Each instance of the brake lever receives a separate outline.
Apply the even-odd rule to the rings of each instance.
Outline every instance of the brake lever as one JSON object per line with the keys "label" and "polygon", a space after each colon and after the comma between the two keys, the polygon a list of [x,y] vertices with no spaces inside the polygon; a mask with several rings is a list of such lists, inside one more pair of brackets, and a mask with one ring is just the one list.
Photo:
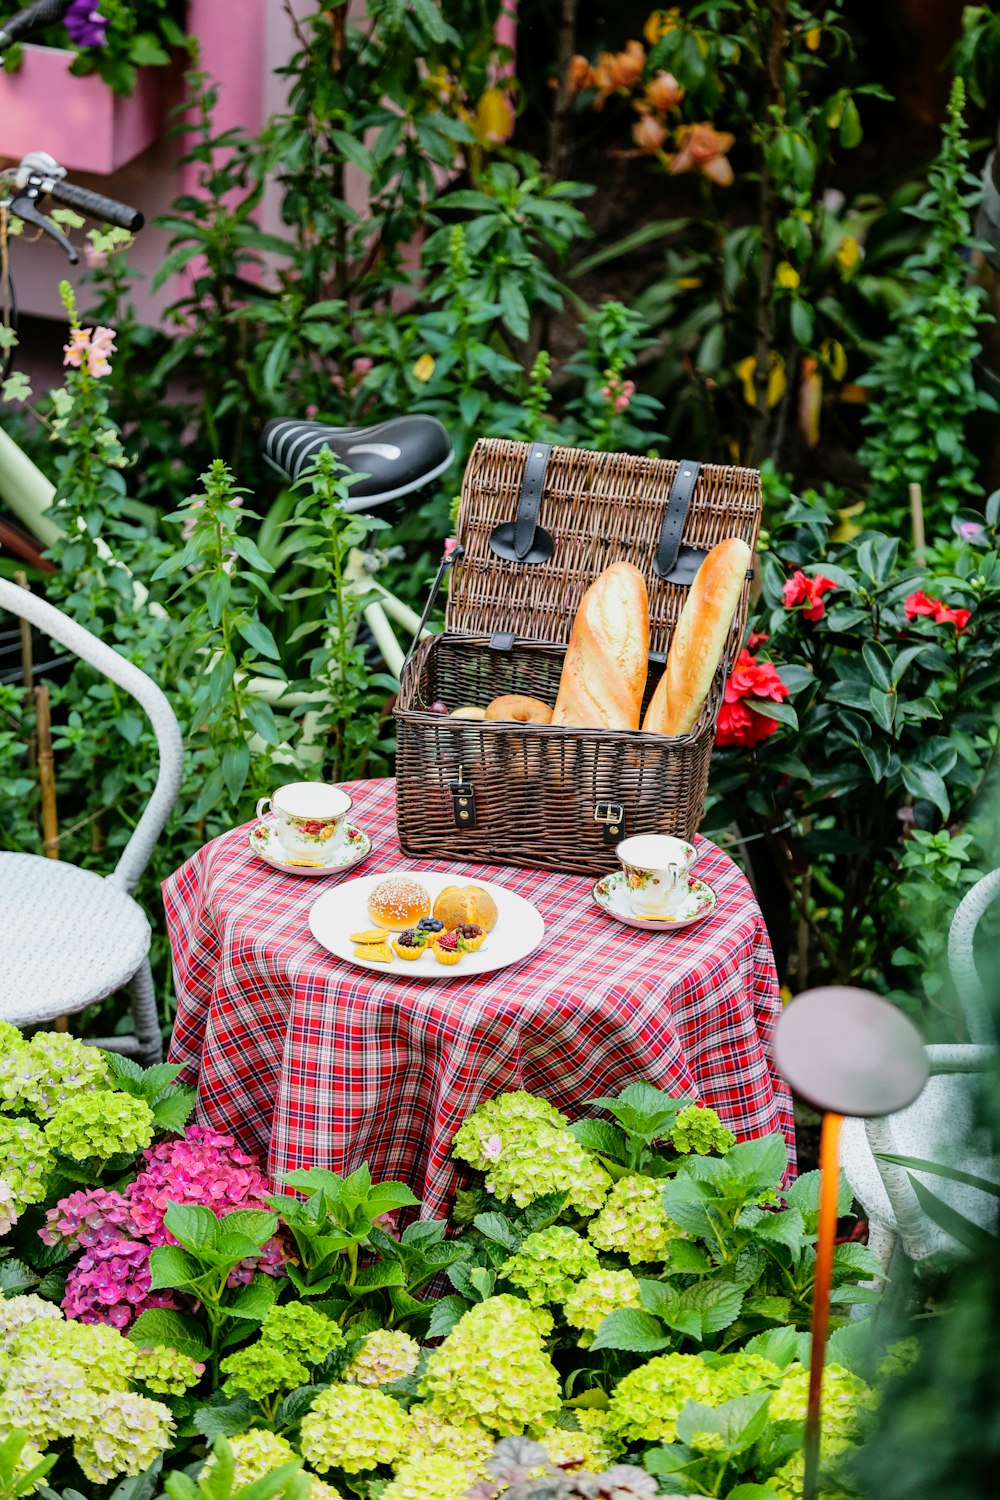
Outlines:
{"label": "brake lever", "polygon": [[24,187],[18,189],[17,194],[7,205],[7,212],[23,220],[25,224],[32,224],[55,241],[59,248],[65,252],[71,266],[75,266],[80,258],[64,234],[38,209],[35,200],[38,196],[38,184],[30,177]]}

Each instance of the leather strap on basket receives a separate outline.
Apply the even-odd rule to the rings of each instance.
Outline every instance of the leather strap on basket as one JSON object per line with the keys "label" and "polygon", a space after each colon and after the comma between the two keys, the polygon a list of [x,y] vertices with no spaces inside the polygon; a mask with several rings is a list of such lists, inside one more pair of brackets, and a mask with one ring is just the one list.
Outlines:
{"label": "leather strap on basket", "polygon": [[514,522],[501,523],[494,528],[489,539],[492,550],[506,560],[524,563],[535,563],[550,560],[554,550],[554,543],[550,534],[537,525],[547,468],[552,449],[552,444],[535,442],[529,445],[518,497],[516,516]]}
{"label": "leather strap on basket", "polygon": [[[679,582],[692,580],[671,577],[677,568],[682,536],[690,503],[701,469],[701,463],[682,459],[679,463],[669,496],[653,566],[657,576],[664,580]],[[705,554],[700,552],[698,564]]]}

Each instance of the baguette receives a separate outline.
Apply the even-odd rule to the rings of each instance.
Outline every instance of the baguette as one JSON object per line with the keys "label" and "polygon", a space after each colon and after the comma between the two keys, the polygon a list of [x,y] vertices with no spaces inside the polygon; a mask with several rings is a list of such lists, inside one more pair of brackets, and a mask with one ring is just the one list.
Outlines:
{"label": "baguette", "polygon": [[649,634],[648,597],[644,577],[632,564],[622,561],[607,568],[586,591],[578,608],[567,649],[557,698],[551,721],[553,725],[616,730],[637,730],[648,668]]}
{"label": "baguette", "polygon": [[695,725],[712,684],[743,590],[746,574],[752,560],[751,548],[740,538],[728,538],[712,549],[704,560],[691,587],[671,639],[665,670],[643,719],[642,731],[672,735],[687,734]]}

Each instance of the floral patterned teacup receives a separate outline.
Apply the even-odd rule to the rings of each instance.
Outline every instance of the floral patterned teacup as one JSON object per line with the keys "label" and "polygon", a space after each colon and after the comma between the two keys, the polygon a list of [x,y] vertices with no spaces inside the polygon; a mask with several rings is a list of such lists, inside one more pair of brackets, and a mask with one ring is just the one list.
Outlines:
{"label": "floral patterned teacup", "polygon": [[[281,847],[290,858],[324,864],[330,861],[341,847],[345,834],[345,819],[352,805],[352,798],[339,787],[319,782],[295,782],[278,788],[270,798],[264,797],[257,803],[256,816],[274,829]],[[265,815],[270,807],[270,816]]]}
{"label": "floral patterned teacup", "polygon": [[618,843],[616,851],[624,869],[628,890],[628,900],[634,916],[649,919],[674,917],[682,910],[689,898],[688,876],[695,861],[696,851],[691,844],[678,838],[662,835],[638,835]]}

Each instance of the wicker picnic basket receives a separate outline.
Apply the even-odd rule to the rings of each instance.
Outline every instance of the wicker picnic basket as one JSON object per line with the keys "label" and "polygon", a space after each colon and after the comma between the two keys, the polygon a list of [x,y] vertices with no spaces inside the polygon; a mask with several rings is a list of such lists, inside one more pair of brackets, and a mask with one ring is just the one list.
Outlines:
{"label": "wicker picnic basket", "polygon": [[649,590],[651,658],[644,709],[661,674],[670,636],[691,582],[706,551],[726,537],[741,536],[753,549],[761,521],[760,477],[755,470],[482,438],[476,443],[465,473],[456,533],[459,546],[449,582],[445,631],[419,643],[405,666],[397,706],[397,814],[401,847],[408,855],[538,867],[600,875],[615,866],[615,844],[631,834],[656,832],[691,838],[703,815],[714,730],[728,669],[743,639],[749,595],[749,576],[715,682],[693,731],[680,737],[454,718],[430,712],[430,704],[486,706],[496,696],[515,692],[555,703],[567,641],[583,591],[608,565],[625,558],[642,570]]}

